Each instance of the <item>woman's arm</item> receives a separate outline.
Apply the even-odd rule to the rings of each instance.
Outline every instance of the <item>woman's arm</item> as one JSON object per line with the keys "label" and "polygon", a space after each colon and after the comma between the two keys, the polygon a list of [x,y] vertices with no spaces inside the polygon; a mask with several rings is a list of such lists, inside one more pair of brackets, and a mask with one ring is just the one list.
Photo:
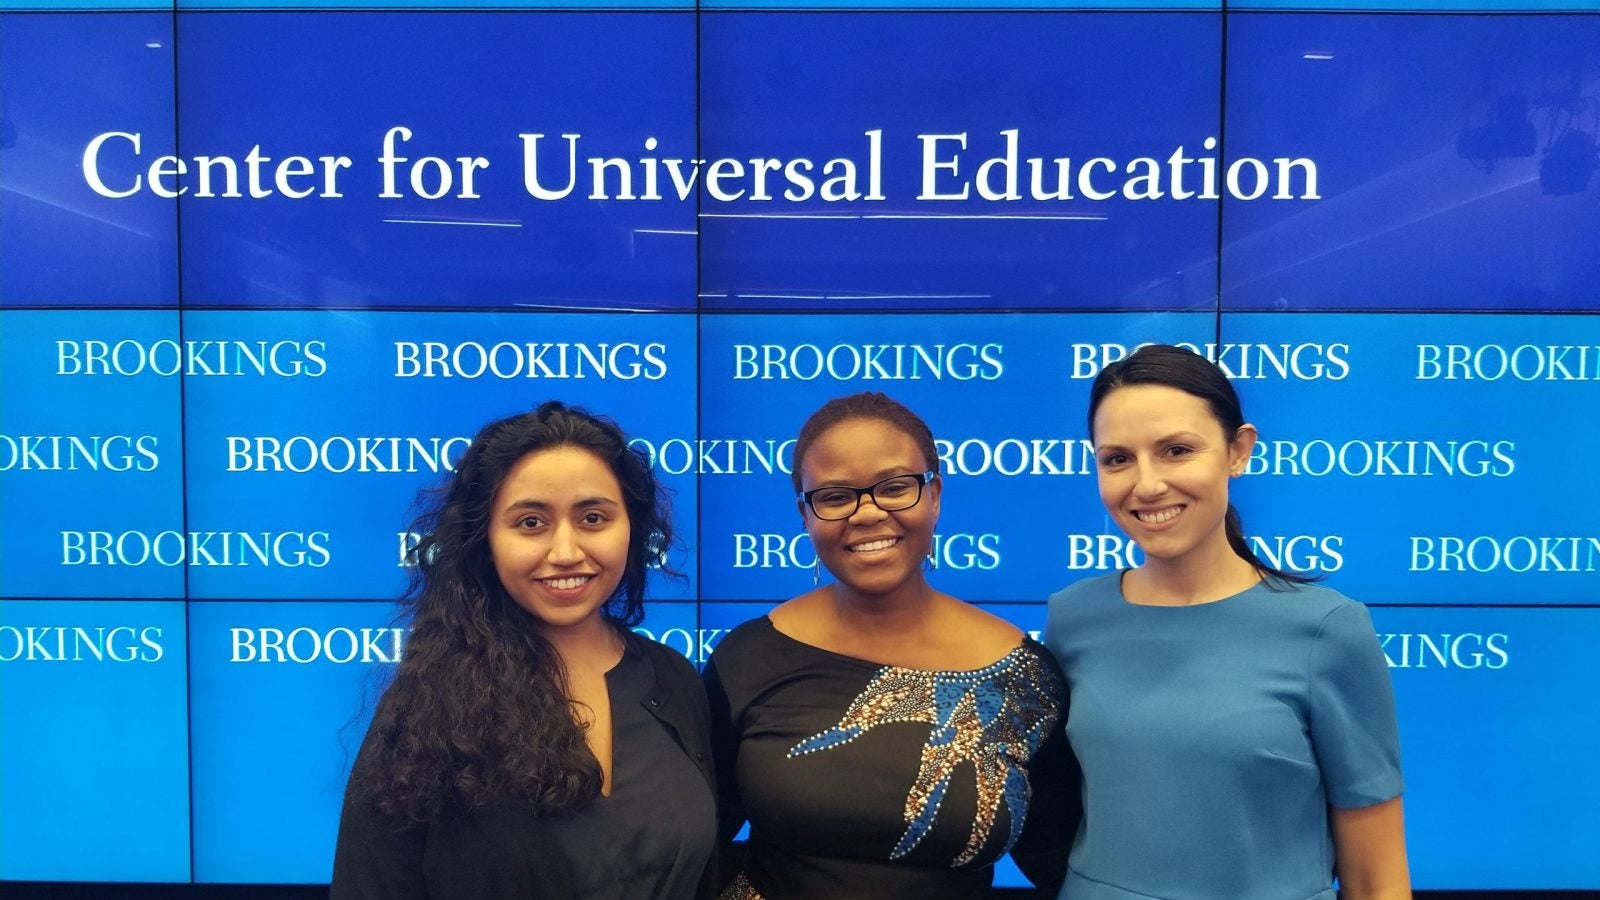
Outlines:
{"label": "woman's arm", "polygon": [[1334,807],[1330,810],[1336,857],[1336,872],[1340,885],[1340,897],[1344,900],[1408,900],[1412,897],[1405,846],[1402,805],[1400,796],[1374,805],[1347,809]]}
{"label": "woman's arm", "polygon": [[736,769],[739,738],[728,695],[717,670],[717,661],[714,655],[704,668],[703,677],[710,711],[713,758],[717,780],[716,793],[718,812],[718,858],[721,871],[718,880],[719,888],[728,884],[743,868],[743,847],[734,844],[733,840],[745,823],[746,819],[736,779]]}
{"label": "woman's arm", "polygon": [[359,795],[360,775],[369,771],[374,743],[378,738],[370,726],[353,768],[341,811],[333,867],[331,900],[427,900],[427,891],[422,870],[426,833],[422,827],[401,828],[372,810]]}
{"label": "woman's arm", "polygon": [[399,830],[372,813],[364,813],[347,801],[340,822],[332,877],[331,900],[427,900],[428,894],[422,871],[425,836],[421,827]]}
{"label": "woman's arm", "polygon": [[1330,804],[1330,820],[1335,847],[1335,867],[1343,897],[1353,900],[1385,900],[1411,897],[1404,838],[1397,719],[1387,664],[1366,607],[1345,601],[1324,617],[1311,657],[1309,672],[1310,732]]}
{"label": "woman's arm", "polygon": [[1058,723],[1029,765],[1030,799],[1022,834],[1010,853],[1019,868],[1045,897],[1056,897],[1065,879],[1069,851],[1081,818],[1080,772],[1064,733],[1062,725]]}

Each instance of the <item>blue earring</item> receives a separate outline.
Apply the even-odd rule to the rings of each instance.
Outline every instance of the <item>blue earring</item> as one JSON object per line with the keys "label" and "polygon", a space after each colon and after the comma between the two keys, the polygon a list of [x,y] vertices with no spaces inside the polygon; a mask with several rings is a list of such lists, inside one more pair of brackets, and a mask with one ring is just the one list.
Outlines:
{"label": "blue earring", "polygon": [[816,587],[820,586],[820,558],[813,564],[813,586]]}

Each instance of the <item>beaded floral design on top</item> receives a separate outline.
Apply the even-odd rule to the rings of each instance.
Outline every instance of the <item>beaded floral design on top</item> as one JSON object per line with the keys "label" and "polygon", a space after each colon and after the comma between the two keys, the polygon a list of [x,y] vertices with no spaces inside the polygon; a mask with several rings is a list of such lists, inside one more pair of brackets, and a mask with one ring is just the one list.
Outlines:
{"label": "beaded floral design on top", "polygon": [[1062,698],[1058,681],[1050,676],[1036,654],[1023,645],[992,665],[973,671],[930,671],[887,666],[879,670],[837,725],[796,744],[787,754],[790,758],[838,747],[856,740],[876,726],[894,722],[925,722],[934,726],[921,752],[921,764],[903,812],[908,827],[889,856],[898,859],[912,851],[931,829],[956,766],[965,761],[973,764],[977,782],[976,814],[968,842],[951,866],[965,865],[975,859],[987,841],[1002,801],[1009,811],[1009,832],[1002,852],[1009,851],[1019,834],[1030,797],[1026,764],[1055,723]]}

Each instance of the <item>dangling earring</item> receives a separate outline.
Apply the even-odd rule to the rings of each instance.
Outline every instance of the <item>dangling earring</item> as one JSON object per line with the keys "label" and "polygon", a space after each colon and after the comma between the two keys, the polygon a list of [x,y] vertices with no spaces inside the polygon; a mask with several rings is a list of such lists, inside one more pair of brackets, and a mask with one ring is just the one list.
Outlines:
{"label": "dangling earring", "polygon": [[813,584],[814,588],[820,586],[820,557],[814,562],[813,569]]}
{"label": "dangling earring", "polygon": [[937,569],[939,564],[938,560],[932,552],[925,556],[923,568],[925,572],[931,572]]}

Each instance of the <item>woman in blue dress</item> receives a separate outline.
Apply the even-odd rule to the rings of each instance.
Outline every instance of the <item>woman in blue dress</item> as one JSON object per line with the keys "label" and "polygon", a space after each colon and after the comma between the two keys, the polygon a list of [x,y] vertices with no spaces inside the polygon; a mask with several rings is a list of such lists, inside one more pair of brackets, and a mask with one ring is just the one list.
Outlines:
{"label": "woman in blue dress", "polygon": [[1334,900],[1335,875],[1345,900],[1387,900],[1411,897],[1403,833],[1398,738],[1386,662],[1365,607],[1300,575],[1273,569],[1253,554],[1228,497],[1229,478],[1243,474],[1257,436],[1227,378],[1209,361],[1184,349],[1156,344],[1104,368],[1092,386],[1088,411],[1101,499],[1112,518],[1139,546],[1146,560],[1137,567],[1082,581],[1051,597],[1045,642],[1064,670],[1073,699],[1065,730],[1082,767],[1084,812],[1070,855],[1063,900]]}

